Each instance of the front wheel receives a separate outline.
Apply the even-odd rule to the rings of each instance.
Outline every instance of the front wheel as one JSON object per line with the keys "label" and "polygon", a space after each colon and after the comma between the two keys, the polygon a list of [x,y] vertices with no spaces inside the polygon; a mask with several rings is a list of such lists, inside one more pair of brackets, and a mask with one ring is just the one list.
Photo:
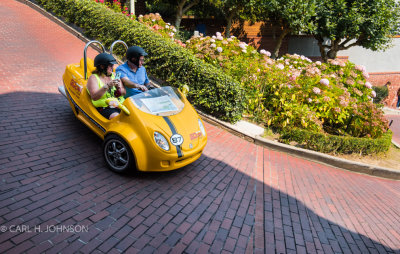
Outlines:
{"label": "front wheel", "polygon": [[103,145],[103,155],[108,166],[112,171],[119,173],[126,173],[130,169],[131,169],[134,163],[134,159],[133,154],[129,146],[123,139],[116,135],[110,135],[105,138]]}

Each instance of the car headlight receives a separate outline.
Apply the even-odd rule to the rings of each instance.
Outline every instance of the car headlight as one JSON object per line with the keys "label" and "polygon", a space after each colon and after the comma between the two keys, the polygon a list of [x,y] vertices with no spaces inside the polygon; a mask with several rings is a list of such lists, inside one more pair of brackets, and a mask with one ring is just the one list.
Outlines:
{"label": "car headlight", "polygon": [[200,118],[198,120],[199,127],[203,136],[206,136],[206,132],[202,122]]}
{"label": "car headlight", "polygon": [[158,146],[164,150],[169,151],[170,147],[169,148],[169,144],[167,140],[163,135],[158,132],[154,132],[154,138],[155,142]]}

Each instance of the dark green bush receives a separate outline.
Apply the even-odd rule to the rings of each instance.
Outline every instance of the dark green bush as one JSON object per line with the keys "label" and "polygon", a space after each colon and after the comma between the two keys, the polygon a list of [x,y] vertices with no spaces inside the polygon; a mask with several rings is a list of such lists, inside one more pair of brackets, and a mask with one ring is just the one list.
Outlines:
{"label": "dark green bush", "polygon": [[242,100],[244,94],[240,84],[231,77],[225,74],[220,70],[198,59],[188,51],[169,40],[162,37],[154,33],[138,22],[130,19],[124,15],[108,9],[103,5],[91,0],[37,0],[45,8],[64,18],[68,22],[72,23],[82,28],[87,36],[99,40],[107,47],[114,41],[119,39],[124,41],[129,45],[138,45],[144,48],[149,54],[146,64],[149,73],[165,81],[170,85],[180,88],[187,84],[190,88],[188,98],[196,107],[216,117],[226,121],[235,122],[240,119],[244,108]]}
{"label": "dark green bush", "polygon": [[391,144],[392,134],[390,130],[384,134],[379,138],[374,139],[368,138],[358,138],[346,136],[338,136],[309,131],[301,129],[293,129],[284,132],[280,137],[280,142],[287,143],[294,141],[308,149],[326,153],[337,153],[344,154],[357,153],[365,155],[389,151],[388,150]]}
{"label": "dark green bush", "polygon": [[373,102],[377,104],[382,102],[385,98],[387,98],[389,93],[388,88],[387,86],[383,86],[377,87],[378,86],[373,86],[373,90],[375,91],[376,95],[376,96],[373,100]]}

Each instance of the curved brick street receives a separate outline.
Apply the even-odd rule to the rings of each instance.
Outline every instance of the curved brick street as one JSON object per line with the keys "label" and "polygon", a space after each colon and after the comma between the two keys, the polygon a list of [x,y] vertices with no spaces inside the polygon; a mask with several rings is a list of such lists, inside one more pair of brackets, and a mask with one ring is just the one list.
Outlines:
{"label": "curved brick street", "polygon": [[57,91],[57,86],[62,84],[61,77],[67,64],[79,61],[83,54],[84,43],[30,7],[14,0],[0,1],[0,106],[3,112],[0,123],[0,253],[136,253],[360,253],[400,253],[400,182],[363,175],[312,162],[267,149],[248,142],[210,124],[206,124],[209,141],[202,157],[194,163],[174,172],[120,176],[109,171],[101,157],[101,140],[74,117],[66,100]]}

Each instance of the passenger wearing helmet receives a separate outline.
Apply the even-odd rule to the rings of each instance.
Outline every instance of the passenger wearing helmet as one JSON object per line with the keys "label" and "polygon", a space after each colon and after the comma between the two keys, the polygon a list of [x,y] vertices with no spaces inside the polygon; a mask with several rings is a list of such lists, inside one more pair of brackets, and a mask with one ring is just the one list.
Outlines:
{"label": "passenger wearing helmet", "polygon": [[138,46],[133,46],[128,48],[126,55],[127,61],[123,64],[117,67],[116,72],[118,74],[120,74],[121,80],[126,89],[126,93],[125,98],[129,97],[142,92],[146,91],[152,87],[151,82],[149,81],[145,67],[143,65],[144,61],[144,57],[148,55],[144,50],[144,49]]}
{"label": "passenger wearing helmet", "polygon": [[110,54],[105,53],[101,53],[95,57],[94,61],[94,65],[96,69],[89,78],[87,84],[87,89],[92,99],[92,103],[97,109],[101,115],[108,119],[112,119],[120,113],[120,109],[111,107],[107,104],[106,100],[110,98],[117,98],[121,104],[124,100],[124,96],[126,92],[122,84],[120,79],[115,79],[115,76],[113,72],[113,65],[117,63],[114,57]]}

